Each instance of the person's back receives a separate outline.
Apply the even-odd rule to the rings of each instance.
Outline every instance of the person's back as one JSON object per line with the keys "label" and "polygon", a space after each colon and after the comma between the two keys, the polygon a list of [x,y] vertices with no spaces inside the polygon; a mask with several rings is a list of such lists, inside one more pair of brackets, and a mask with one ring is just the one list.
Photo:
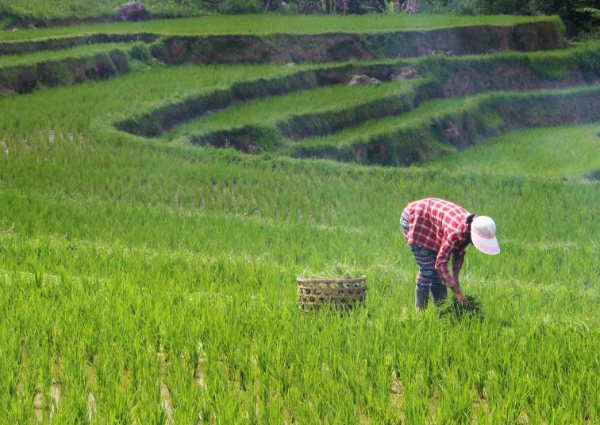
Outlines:
{"label": "person's back", "polygon": [[438,251],[445,240],[449,240],[456,237],[464,237],[459,233],[463,231],[465,221],[469,214],[465,209],[451,202],[435,198],[428,198],[410,203],[409,203],[405,209],[409,216],[407,237],[409,245],[415,245],[421,248],[425,248]]}
{"label": "person's back", "polygon": [[[416,300],[415,304],[417,309],[425,309],[430,291],[437,305],[447,297],[447,288],[451,289],[459,300],[468,304],[460,289],[458,277],[464,260],[465,249],[471,242],[482,252],[493,255],[500,252],[495,235],[495,223],[489,217],[478,217],[468,212],[463,208],[451,202],[435,198],[428,198],[409,203],[402,213],[400,223],[408,244],[419,267],[415,296]],[[453,278],[449,272],[448,264],[452,255]]]}

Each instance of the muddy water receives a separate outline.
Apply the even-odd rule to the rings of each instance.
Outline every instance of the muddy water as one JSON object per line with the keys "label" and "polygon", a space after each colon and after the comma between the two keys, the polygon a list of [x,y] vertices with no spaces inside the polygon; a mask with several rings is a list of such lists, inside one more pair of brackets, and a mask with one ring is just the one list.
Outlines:
{"label": "muddy water", "polygon": [[206,389],[206,386],[204,376],[204,365],[205,359],[203,358],[199,358],[194,374],[194,378],[196,382],[201,388]]}
{"label": "muddy water", "polygon": [[160,374],[159,378],[161,391],[160,392],[161,400],[160,404],[162,409],[166,414],[166,418],[165,425],[174,425],[173,416],[173,411],[170,392],[167,386],[164,382],[164,378],[168,375],[168,362],[166,358],[166,354],[162,350],[162,346],[161,349],[157,356],[160,366]]}
{"label": "muddy water", "polygon": [[52,401],[51,408],[50,419],[55,414],[59,414],[60,404],[60,393],[61,389],[59,384],[55,381],[53,381],[51,385],[51,389],[50,393]]}
{"label": "muddy water", "polygon": [[97,410],[95,398],[94,399],[93,393],[90,392],[88,396],[88,403],[87,407],[88,411],[88,417],[91,422],[93,418],[95,418],[97,414]]}
{"label": "muddy water", "polygon": [[166,414],[167,418],[166,417],[165,425],[170,425],[174,424],[173,417],[173,410],[171,404],[171,398],[170,393],[167,386],[161,380],[161,407]]}
{"label": "muddy water", "polygon": [[[87,405],[88,417],[90,421],[97,416],[97,406],[95,398],[91,390],[88,394],[88,401]],[[94,370],[93,365],[88,364],[85,368],[86,373],[88,378],[89,388],[95,389],[96,385],[96,378]],[[97,360],[97,355],[95,355],[93,360]]]}
{"label": "muddy water", "polygon": [[41,391],[36,394],[36,395],[34,399],[34,415],[37,420],[41,423],[43,420],[43,409],[44,401],[42,392]]}

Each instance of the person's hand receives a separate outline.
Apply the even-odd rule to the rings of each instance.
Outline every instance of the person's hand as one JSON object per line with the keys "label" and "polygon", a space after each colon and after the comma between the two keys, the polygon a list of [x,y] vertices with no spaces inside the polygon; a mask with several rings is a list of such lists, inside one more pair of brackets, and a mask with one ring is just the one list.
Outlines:
{"label": "person's hand", "polygon": [[465,294],[460,293],[458,294],[456,294],[456,298],[459,303],[462,307],[469,308],[471,308],[472,307],[470,303],[464,295]]}

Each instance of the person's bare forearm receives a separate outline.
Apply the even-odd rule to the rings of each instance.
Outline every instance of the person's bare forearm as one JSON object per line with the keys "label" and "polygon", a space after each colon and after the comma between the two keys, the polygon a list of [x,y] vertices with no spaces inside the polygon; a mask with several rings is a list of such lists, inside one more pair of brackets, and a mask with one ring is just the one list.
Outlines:
{"label": "person's bare forearm", "polygon": [[453,278],[457,285],[460,286],[459,279],[459,275],[463,265],[464,261],[464,256],[456,253],[454,253],[453,256],[452,260],[453,266]]}
{"label": "person's bare forearm", "polygon": [[451,290],[456,298],[463,306],[467,307],[471,307],[471,303],[467,299],[460,289],[460,284],[459,286],[458,281],[451,277],[450,279],[442,279],[447,288]]}
{"label": "person's bare forearm", "polygon": [[448,246],[443,246],[438,255],[436,263],[436,270],[445,286],[451,290],[455,295],[456,299],[460,301],[464,305],[469,305],[469,303],[461,290],[458,279],[458,273],[462,265],[462,255],[457,255],[455,252],[452,256],[452,267],[455,277],[454,277],[449,273],[448,266],[451,254],[453,250]]}
{"label": "person's bare forearm", "polygon": [[451,277],[449,278],[442,278],[443,283],[453,292],[457,300],[462,303],[463,306],[470,307],[470,303],[462,292],[459,285],[458,281]]}
{"label": "person's bare forearm", "polygon": [[453,278],[449,278],[451,279],[442,279],[445,286],[449,289],[455,294],[457,294],[462,293],[460,289],[460,285],[459,285],[458,281]]}

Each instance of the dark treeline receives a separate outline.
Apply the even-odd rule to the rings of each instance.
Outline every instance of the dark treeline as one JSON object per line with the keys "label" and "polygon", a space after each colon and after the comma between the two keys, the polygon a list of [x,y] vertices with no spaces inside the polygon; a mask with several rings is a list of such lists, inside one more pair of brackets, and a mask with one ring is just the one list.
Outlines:
{"label": "dark treeline", "polygon": [[269,12],[310,14],[311,13],[347,14],[382,13],[432,13],[436,14],[445,13],[465,15],[481,15],[504,14],[539,16],[544,15],[559,15],[565,25],[567,37],[572,40],[581,40],[594,39],[600,37],[600,0],[389,0],[227,0],[203,0],[204,5],[207,9],[222,13],[246,13]]}
{"label": "dark treeline", "polygon": [[502,14],[539,16],[544,15],[558,15],[564,21],[567,37],[572,40],[586,40],[600,37],[600,0],[389,0],[227,0],[203,0],[205,8],[217,12],[229,14],[244,13],[271,12],[308,14],[317,13],[339,14],[390,13],[445,13],[465,15],[483,15]]}
{"label": "dark treeline", "polygon": [[412,0],[419,2],[417,7],[420,12],[431,13],[451,13],[477,15],[484,14],[548,15],[559,15],[565,25],[567,36],[571,39],[582,39],[597,38],[600,34],[600,0]]}

